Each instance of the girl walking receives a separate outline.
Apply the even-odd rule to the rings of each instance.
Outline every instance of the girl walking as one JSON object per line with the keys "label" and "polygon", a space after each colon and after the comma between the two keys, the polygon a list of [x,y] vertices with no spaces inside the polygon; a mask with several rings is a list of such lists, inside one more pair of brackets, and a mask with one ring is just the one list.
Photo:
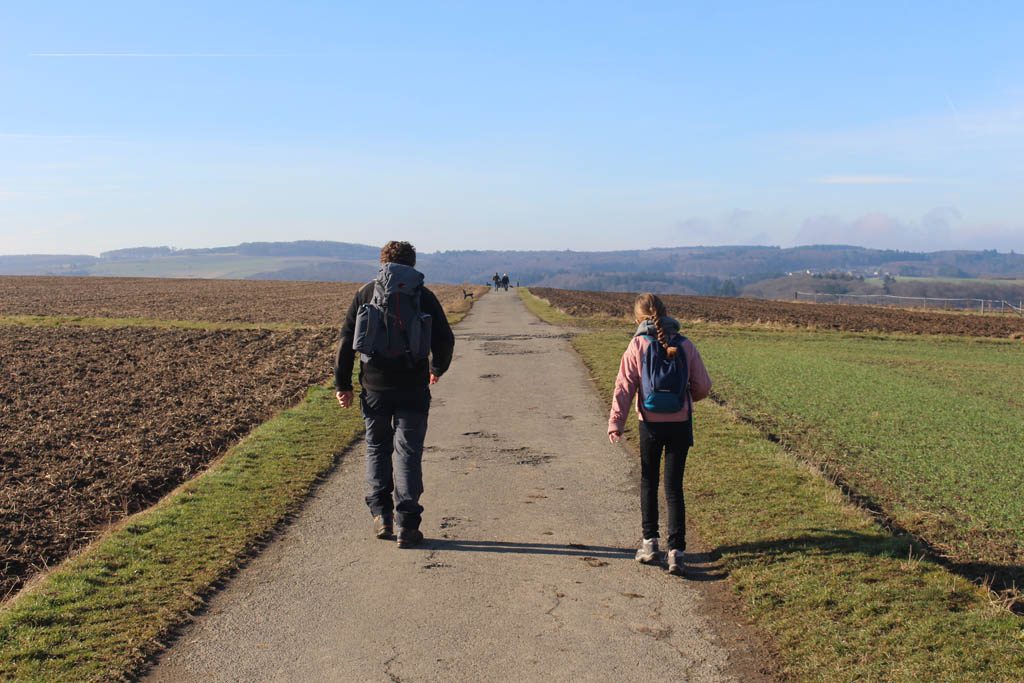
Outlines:
{"label": "girl walking", "polygon": [[641,510],[643,541],[636,554],[637,561],[652,564],[660,561],[658,491],[662,460],[664,454],[664,484],[668,515],[668,571],[678,575],[684,574],[683,553],[685,546],[685,511],[682,485],[686,456],[693,443],[692,414],[693,403],[707,397],[712,384],[697,349],[691,341],[680,334],[680,322],[668,316],[664,303],[656,295],[648,293],[639,296],[634,303],[634,317],[639,327],[621,359],[614,391],[608,426],[609,440],[614,443],[620,440],[631,404],[635,396],[638,415],[641,465]]}

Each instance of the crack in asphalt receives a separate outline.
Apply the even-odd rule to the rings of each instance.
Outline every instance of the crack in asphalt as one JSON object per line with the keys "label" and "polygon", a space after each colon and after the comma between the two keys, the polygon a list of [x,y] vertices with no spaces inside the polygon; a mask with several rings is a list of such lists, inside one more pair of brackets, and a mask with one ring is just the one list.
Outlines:
{"label": "crack in asphalt", "polygon": [[392,664],[398,659],[399,655],[397,653],[384,662],[384,669],[383,673],[388,676],[389,680],[393,683],[404,683],[403,679],[399,676],[391,671]]}

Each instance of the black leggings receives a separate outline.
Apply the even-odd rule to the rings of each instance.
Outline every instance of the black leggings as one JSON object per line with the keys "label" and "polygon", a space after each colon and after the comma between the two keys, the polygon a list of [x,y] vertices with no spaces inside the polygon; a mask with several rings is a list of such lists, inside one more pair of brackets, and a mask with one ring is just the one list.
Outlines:
{"label": "black leggings", "polygon": [[665,495],[668,513],[668,549],[685,550],[685,509],[683,493],[683,477],[687,453],[692,440],[691,422],[648,422],[640,420],[639,425],[641,468],[641,509],[643,537],[647,539],[659,537],[658,489],[662,458],[664,452]]}

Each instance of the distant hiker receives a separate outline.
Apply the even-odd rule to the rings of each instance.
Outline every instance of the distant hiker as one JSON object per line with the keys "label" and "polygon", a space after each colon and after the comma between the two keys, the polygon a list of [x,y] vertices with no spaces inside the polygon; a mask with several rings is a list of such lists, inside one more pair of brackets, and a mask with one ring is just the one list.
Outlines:
{"label": "distant hiker", "polygon": [[431,397],[428,385],[435,384],[451,364],[455,338],[436,295],[423,286],[423,275],[415,269],[416,249],[407,242],[389,242],[383,246],[380,256],[381,265],[377,278],[359,289],[350,305],[342,328],[335,366],[336,399],[344,409],[353,402],[352,373],[356,351],[360,353],[361,408],[366,427],[366,475],[368,490],[366,501],[374,518],[377,538],[392,539],[397,512],[398,547],[410,547],[422,542],[420,497],[423,491],[422,457]]}
{"label": "distant hiker", "polygon": [[492,280],[494,287],[494,291],[497,292],[500,286],[501,278],[497,271],[492,278]]}
{"label": "distant hiker", "polygon": [[659,562],[658,484],[663,451],[664,455],[665,494],[668,512],[668,569],[672,574],[684,574],[683,553],[685,546],[685,510],[682,485],[686,457],[693,440],[692,405],[709,394],[711,381],[695,345],[680,333],[680,322],[668,316],[662,300],[649,292],[638,297],[634,304],[634,317],[638,325],[635,335],[622,356],[615,386],[608,426],[609,439],[613,443],[620,441],[631,403],[635,395],[639,422],[639,442],[641,461],[641,508],[643,541],[636,554],[637,561],[651,564]]}
{"label": "distant hiker", "polygon": [[501,284],[504,290],[508,291],[510,279],[507,273],[504,273],[501,279]]}

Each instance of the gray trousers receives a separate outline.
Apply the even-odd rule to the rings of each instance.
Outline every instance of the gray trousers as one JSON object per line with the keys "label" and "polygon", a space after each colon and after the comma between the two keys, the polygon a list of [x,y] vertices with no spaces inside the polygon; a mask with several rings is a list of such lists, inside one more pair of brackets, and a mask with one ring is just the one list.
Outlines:
{"label": "gray trousers", "polygon": [[423,492],[422,453],[427,429],[430,398],[429,388],[420,389],[399,391],[363,391],[360,396],[362,412],[366,428],[366,477],[368,493],[365,499],[372,515],[394,515],[399,528],[419,529],[423,508],[418,502]]}

